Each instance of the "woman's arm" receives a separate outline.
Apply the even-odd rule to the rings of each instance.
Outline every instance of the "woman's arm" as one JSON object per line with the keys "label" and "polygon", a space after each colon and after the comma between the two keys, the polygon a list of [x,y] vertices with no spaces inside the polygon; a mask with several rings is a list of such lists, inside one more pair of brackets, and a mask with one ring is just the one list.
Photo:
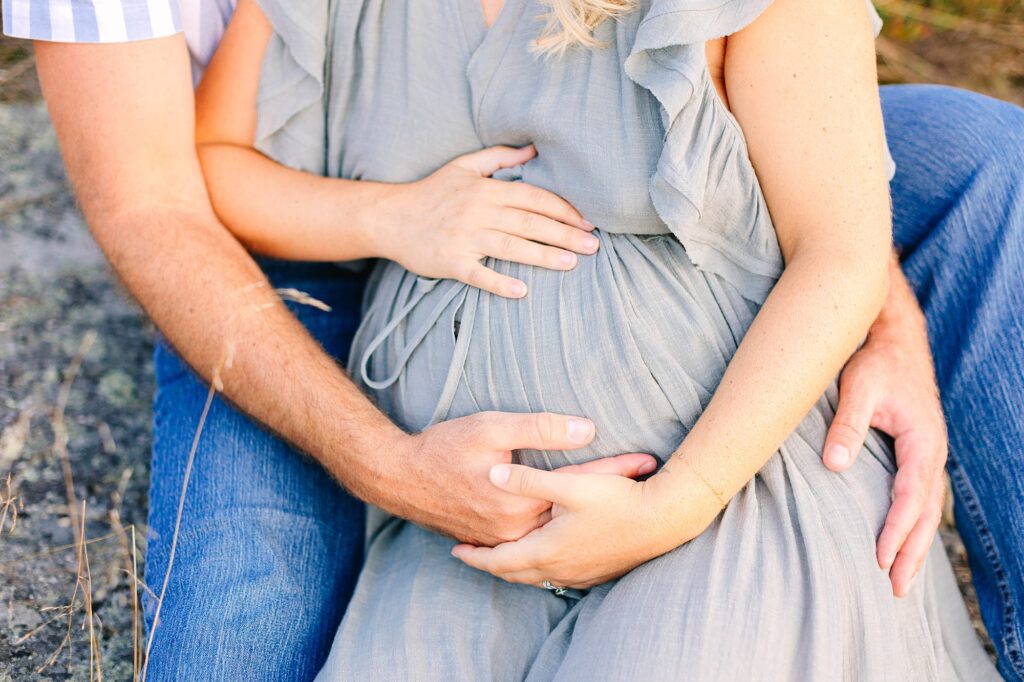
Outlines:
{"label": "woman's arm", "polygon": [[753,25],[727,39],[724,80],[728,101],[747,138],[749,152],[773,218],[787,267],[740,345],[707,408],[663,470],[644,483],[594,476],[568,484],[557,475],[505,466],[495,467],[491,480],[506,490],[548,498],[556,503],[552,522],[518,542],[489,550],[459,546],[455,553],[470,564],[515,581],[589,586],[614,577],[697,536],[778,449],[838,373],[877,316],[887,291],[891,232],[882,123],[870,26],[863,0],[777,0]]}
{"label": "woman's arm", "polygon": [[[891,219],[884,151],[884,137],[871,28],[863,0],[839,0],[822,4],[812,0],[778,0],[753,24],[726,41],[725,80],[729,104],[747,139],[749,153],[769,207],[787,267],[741,343],[708,407],[656,481],[668,501],[686,499],[680,518],[692,519],[692,495],[680,496],[676,491],[690,490],[695,481],[707,488],[703,516],[711,521],[722,501],[731,498],[780,446],[835,377],[879,313],[888,289]],[[693,528],[683,525],[680,540],[693,537]],[[671,480],[684,472],[685,483]]]}
{"label": "woman's arm", "polygon": [[572,206],[552,193],[520,183],[501,182],[487,177],[498,169],[528,162],[536,154],[533,148],[494,147],[455,159],[427,178],[408,184],[390,184],[320,177],[280,165],[252,148],[257,124],[257,99],[263,55],[273,29],[254,0],[241,0],[197,92],[197,148],[213,205],[224,224],[251,250],[269,256],[293,260],[336,261],[378,256],[394,260],[423,276],[457,279],[498,294],[517,298],[526,294],[525,284],[484,267],[479,261],[487,256],[561,270],[573,268],[577,253],[592,254],[598,246],[592,227]]}

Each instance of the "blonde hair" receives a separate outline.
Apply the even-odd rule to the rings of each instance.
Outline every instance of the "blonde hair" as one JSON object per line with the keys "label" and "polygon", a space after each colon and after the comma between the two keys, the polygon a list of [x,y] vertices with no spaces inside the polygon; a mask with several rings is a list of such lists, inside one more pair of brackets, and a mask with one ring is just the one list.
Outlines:
{"label": "blonde hair", "polygon": [[545,0],[551,11],[540,18],[545,21],[545,25],[533,46],[536,51],[549,55],[561,55],[569,46],[580,45],[590,48],[602,47],[602,43],[593,36],[594,29],[606,20],[618,18],[636,9],[636,0]]}

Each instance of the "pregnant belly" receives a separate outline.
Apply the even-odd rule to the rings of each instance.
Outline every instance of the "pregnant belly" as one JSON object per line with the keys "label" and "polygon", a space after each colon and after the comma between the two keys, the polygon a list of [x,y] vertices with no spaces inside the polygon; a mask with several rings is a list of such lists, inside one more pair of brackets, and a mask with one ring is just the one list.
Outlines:
{"label": "pregnant belly", "polygon": [[367,291],[367,314],[355,340],[351,357],[353,373],[400,426],[419,431],[433,422],[486,410],[521,412],[547,411],[587,416],[597,424],[597,438],[585,449],[561,452],[519,451],[521,462],[546,469],[622,452],[649,452],[663,459],[669,457],[709,400],[756,308],[720,279],[697,270],[671,235],[647,237],[604,233],[599,253],[581,258],[575,270],[559,272],[504,262],[487,263],[497,270],[526,281],[530,293],[522,300],[506,300],[452,281],[423,280],[391,262],[379,264]]}

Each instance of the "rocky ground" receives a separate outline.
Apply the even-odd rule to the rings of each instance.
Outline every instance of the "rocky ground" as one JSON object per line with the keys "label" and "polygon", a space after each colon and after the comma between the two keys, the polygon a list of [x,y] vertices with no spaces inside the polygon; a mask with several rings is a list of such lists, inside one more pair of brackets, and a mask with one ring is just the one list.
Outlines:
{"label": "rocky ground", "polygon": [[[31,55],[25,44],[0,40],[0,680],[92,680],[99,669],[106,680],[132,680],[134,654],[142,636],[136,628],[133,565],[143,567],[152,379],[150,356],[153,330],[141,312],[120,289],[90,237],[68,191],[54,138],[32,74]],[[980,626],[963,549],[948,522],[942,533],[976,623]]]}
{"label": "rocky ground", "polygon": [[[150,401],[153,385],[150,355],[153,334],[145,318],[119,289],[84,226],[67,189],[62,166],[44,107],[38,102],[0,104],[0,480],[0,680],[90,679],[90,641],[97,642],[93,663],[101,661],[106,680],[132,680],[133,610],[131,571],[133,537],[141,574],[148,465]],[[64,432],[77,518],[83,508],[88,567],[77,551],[59,437]],[[57,407],[66,404],[62,420]]]}

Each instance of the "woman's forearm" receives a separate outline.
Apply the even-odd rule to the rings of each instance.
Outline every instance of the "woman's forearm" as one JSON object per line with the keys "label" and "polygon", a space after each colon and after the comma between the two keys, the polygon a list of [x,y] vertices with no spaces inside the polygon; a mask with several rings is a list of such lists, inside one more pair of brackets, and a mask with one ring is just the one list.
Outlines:
{"label": "woman's forearm", "polygon": [[656,479],[670,518],[678,520],[679,543],[702,533],[724,504],[752,478],[797,426],[849,358],[879,312],[887,291],[888,266],[883,248],[874,248],[860,254],[839,258],[824,250],[794,256],[735,353],[715,394],[698,421]]}
{"label": "woman's forearm", "polygon": [[777,450],[820,396],[876,320],[888,291],[891,221],[884,160],[884,138],[870,21],[863,0],[841,0],[824,4],[808,0],[776,0],[752,25],[728,38],[724,60],[725,86],[732,111],[743,130],[751,162],[757,174],[787,266],[740,344],[706,410],[667,465],[671,473],[655,486],[667,489],[678,508],[666,518],[689,518],[681,540],[699,531]]}
{"label": "woman's forearm", "polygon": [[379,183],[322,177],[292,169],[274,162],[250,147],[221,143],[208,143],[197,146],[211,199],[218,215],[227,227],[253,252],[281,259],[312,261],[345,261],[381,255],[373,239],[379,233],[374,216],[382,195],[389,185]]}

